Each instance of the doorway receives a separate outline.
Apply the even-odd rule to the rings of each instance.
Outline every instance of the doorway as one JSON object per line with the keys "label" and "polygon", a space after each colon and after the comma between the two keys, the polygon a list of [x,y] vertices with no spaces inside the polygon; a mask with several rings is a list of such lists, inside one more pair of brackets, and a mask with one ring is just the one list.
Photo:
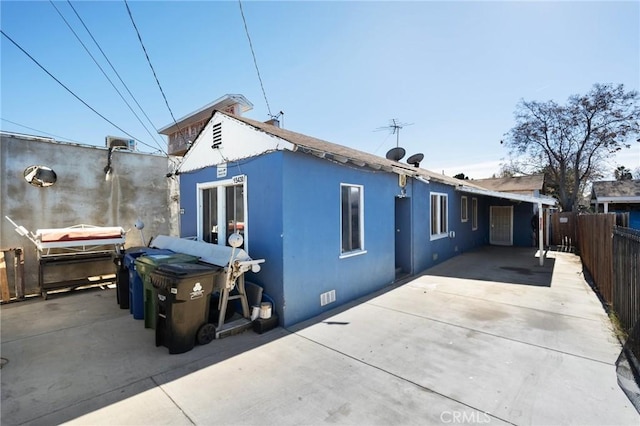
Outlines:
{"label": "doorway", "polygon": [[411,235],[411,203],[410,198],[395,198],[395,257],[396,279],[400,276],[408,275],[412,273],[412,258]]}
{"label": "doorway", "polygon": [[513,206],[490,206],[490,244],[497,245],[509,246],[513,245]]}

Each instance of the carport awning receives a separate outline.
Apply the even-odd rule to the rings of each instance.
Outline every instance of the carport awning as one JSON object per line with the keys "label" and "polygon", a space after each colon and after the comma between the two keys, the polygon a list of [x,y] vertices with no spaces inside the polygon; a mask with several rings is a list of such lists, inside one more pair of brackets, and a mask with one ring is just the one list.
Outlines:
{"label": "carport awning", "polygon": [[535,197],[526,195],[495,191],[487,190],[465,185],[459,185],[456,187],[456,191],[487,196],[491,197],[531,203],[535,204],[539,204],[547,206],[556,206],[556,200],[549,197]]}

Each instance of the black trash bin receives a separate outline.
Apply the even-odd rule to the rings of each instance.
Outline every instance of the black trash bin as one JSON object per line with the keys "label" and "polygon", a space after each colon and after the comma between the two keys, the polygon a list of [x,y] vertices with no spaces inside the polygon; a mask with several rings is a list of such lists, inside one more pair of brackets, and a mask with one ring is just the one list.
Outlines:
{"label": "black trash bin", "polygon": [[174,263],[159,266],[151,274],[151,283],[157,291],[156,318],[156,346],[164,346],[168,348],[170,354],[177,354],[190,351],[197,344],[208,344],[215,338],[215,326],[208,322],[210,297],[218,275],[224,270],[219,267],[197,263]]}
{"label": "black trash bin", "polygon": [[124,254],[119,254],[114,258],[114,262],[117,266],[116,275],[116,296],[120,309],[129,309],[129,270],[124,261]]}

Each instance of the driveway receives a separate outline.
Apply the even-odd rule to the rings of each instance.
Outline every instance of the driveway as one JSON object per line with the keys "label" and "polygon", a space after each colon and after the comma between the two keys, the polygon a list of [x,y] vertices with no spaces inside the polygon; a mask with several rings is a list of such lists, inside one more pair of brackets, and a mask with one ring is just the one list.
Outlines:
{"label": "driveway", "polygon": [[10,360],[2,369],[2,424],[159,424],[234,424],[287,425],[335,423],[342,424],[513,424],[638,425],[640,417],[616,382],[615,361],[621,349],[601,304],[582,277],[580,259],[571,253],[550,253],[544,268],[539,266],[534,250],[488,247],[449,260],[412,279],[286,330],[279,328],[262,335],[249,332],[219,340],[180,355],[169,355],[166,348],[154,346],[154,332],[116,306],[114,290],[93,290],[2,306],[2,357]]}

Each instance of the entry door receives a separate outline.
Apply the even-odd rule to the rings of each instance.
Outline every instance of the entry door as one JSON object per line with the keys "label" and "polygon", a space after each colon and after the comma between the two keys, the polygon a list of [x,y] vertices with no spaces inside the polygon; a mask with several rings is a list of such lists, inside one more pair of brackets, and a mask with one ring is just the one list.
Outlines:
{"label": "entry door", "polygon": [[241,247],[246,250],[247,237],[246,208],[246,189],[244,176],[240,176],[230,180],[198,184],[198,203],[199,207],[198,214],[198,240],[220,245],[228,245],[227,238],[233,233],[240,233],[244,238],[244,243]]}
{"label": "entry door", "polygon": [[410,198],[395,198],[395,264],[396,270],[399,275],[409,274],[412,272],[411,251],[411,203]]}
{"label": "entry door", "polygon": [[495,245],[502,245],[509,246],[513,245],[513,206],[490,206],[490,244]]}

